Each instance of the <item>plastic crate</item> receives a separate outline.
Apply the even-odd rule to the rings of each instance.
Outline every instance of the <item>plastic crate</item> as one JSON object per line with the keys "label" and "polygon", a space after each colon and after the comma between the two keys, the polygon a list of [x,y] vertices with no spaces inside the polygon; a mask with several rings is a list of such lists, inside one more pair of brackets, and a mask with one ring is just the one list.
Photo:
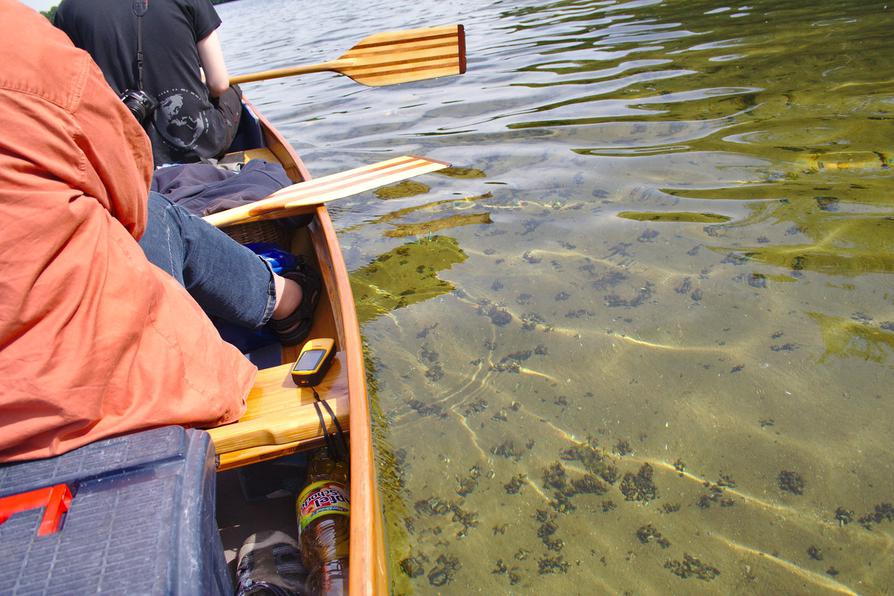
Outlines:
{"label": "plastic crate", "polygon": [[97,442],[58,457],[0,466],[0,519],[8,515],[1,512],[30,492],[54,486],[68,487],[72,495],[66,511],[64,502],[55,504],[62,514],[60,526],[54,531],[47,531],[53,520],[41,530],[41,522],[52,513],[53,507],[24,508],[0,523],[0,588],[3,594],[231,594],[233,590],[215,519],[216,460],[210,439],[206,432],[170,426]]}

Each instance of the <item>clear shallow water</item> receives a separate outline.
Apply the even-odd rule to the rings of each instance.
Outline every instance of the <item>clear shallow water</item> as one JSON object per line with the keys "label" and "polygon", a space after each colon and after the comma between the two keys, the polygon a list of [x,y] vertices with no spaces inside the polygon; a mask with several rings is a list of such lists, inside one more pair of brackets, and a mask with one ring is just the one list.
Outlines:
{"label": "clear shallow water", "polygon": [[408,152],[453,162],[452,176],[428,175],[388,192],[344,199],[331,207],[352,276],[370,362],[395,593],[537,592],[889,593],[894,585],[894,389],[894,181],[890,165],[894,160],[894,4],[847,2],[755,2],[733,5],[702,2],[426,2],[409,4],[245,0],[219,6],[227,62],[234,73],[333,59],[369,33],[462,21],[468,30],[469,71],[465,76],[376,90],[335,75],[312,75],[245,87],[250,97],[297,147],[316,176]]}

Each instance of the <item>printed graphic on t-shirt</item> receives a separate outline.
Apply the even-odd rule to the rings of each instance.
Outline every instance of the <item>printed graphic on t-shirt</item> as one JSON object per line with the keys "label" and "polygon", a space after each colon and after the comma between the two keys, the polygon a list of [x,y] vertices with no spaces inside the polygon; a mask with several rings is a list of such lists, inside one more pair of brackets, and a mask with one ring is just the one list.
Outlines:
{"label": "printed graphic on t-shirt", "polygon": [[188,89],[179,88],[167,90],[158,95],[159,105],[155,115],[155,126],[162,138],[175,147],[182,150],[193,150],[199,140],[208,128],[208,122],[204,110],[207,102]]}

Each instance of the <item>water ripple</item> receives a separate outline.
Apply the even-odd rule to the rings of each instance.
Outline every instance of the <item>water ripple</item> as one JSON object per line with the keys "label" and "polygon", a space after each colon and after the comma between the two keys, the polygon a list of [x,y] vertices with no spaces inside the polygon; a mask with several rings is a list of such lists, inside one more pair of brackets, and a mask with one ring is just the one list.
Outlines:
{"label": "water ripple", "polygon": [[364,88],[339,75],[316,74],[244,86],[248,95],[301,152],[311,170],[319,176],[407,152],[451,161],[455,176],[428,175],[418,180],[425,193],[399,188],[344,199],[331,207],[364,322],[395,593],[548,592],[886,593],[894,576],[894,474],[890,454],[894,402],[888,399],[894,367],[894,172],[894,7],[886,2],[759,2],[724,6],[709,2],[559,0],[329,3],[243,0],[219,6],[227,64],[234,73],[334,59],[365,36],[378,31],[459,22],[466,26],[469,61],[465,76],[379,89]]}

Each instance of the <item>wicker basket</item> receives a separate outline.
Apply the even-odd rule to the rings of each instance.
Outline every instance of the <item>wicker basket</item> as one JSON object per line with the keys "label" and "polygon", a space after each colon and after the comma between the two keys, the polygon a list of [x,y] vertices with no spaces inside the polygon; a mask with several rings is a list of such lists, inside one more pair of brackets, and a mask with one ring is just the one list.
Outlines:
{"label": "wicker basket", "polygon": [[275,244],[285,249],[288,249],[289,239],[288,232],[285,226],[280,222],[276,220],[268,220],[235,225],[222,228],[225,233],[241,244],[246,244],[256,242],[265,242]]}

